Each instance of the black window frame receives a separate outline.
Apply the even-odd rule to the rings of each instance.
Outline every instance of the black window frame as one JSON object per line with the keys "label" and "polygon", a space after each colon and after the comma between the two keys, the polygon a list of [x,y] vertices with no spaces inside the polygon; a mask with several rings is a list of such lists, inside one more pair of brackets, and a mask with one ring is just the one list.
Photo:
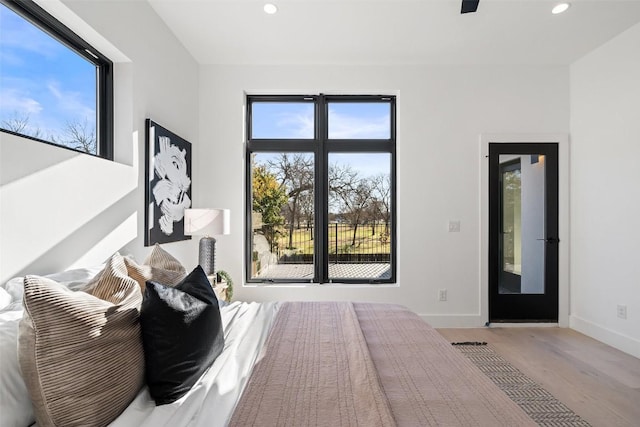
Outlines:
{"label": "black window frame", "polygon": [[[245,185],[245,275],[247,283],[264,284],[284,283],[343,284],[368,284],[397,283],[397,246],[396,159],[396,95],[331,95],[319,94],[317,95],[246,95]],[[314,242],[314,276],[312,280],[277,278],[252,278],[251,267],[252,255],[252,153],[268,153],[293,152],[314,153],[315,178],[314,183],[314,228],[323,232],[317,233]],[[329,189],[327,184],[329,172],[329,153],[387,153],[391,156],[390,163],[390,200],[391,204],[390,221],[391,232],[390,241],[390,261],[391,273],[389,278],[330,278],[326,250],[329,241],[328,214]],[[253,102],[314,103],[314,139],[280,139],[252,138],[252,106]],[[328,123],[329,103],[360,103],[380,102],[388,103],[390,107],[390,134],[388,139],[328,139]]]}
{"label": "black window frame", "polygon": [[0,131],[81,153],[99,157],[112,161],[114,157],[113,118],[113,65],[112,61],[31,0],[0,0],[0,3],[16,13],[36,27],[44,31],[66,47],[72,50],[96,66],[96,153],[90,153],[42,139],[0,128]]}

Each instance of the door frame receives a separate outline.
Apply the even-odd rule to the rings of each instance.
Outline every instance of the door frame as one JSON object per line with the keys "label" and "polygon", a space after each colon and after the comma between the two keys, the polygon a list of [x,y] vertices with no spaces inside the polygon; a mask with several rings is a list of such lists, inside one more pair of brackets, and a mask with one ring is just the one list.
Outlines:
{"label": "door frame", "polygon": [[569,139],[568,134],[480,134],[480,149],[481,159],[479,192],[480,196],[480,270],[481,282],[480,309],[482,318],[489,322],[489,269],[488,264],[489,260],[489,192],[488,161],[489,143],[558,143],[558,230],[560,242],[559,246],[558,283],[558,325],[562,327],[568,327],[570,311],[569,286],[569,207],[570,200],[569,185]]}
{"label": "door frame", "polygon": [[[558,239],[558,143],[522,143],[500,144],[490,143],[489,152],[489,233],[489,322],[548,323],[557,324],[559,307],[558,300],[558,242],[535,242],[536,239]],[[503,187],[502,180],[505,167],[500,161],[502,155],[517,155],[518,171],[523,157],[530,158],[530,155],[545,155],[544,168],[538,170],[543,172],[544,179],[542,188],[544,200],[543,206],[536,206],[544,217],[543,228],[527,238],[522,234],[523,253],[527,243],[543,250],[543,265],[542,270],[544,285],[542,293],[534,293],[500,294],[500,277],[504,279],[510,276],[520,281],[521,276],[503,272],[501,252],[503,241],[502,236],[503,200]],[[523,261],[523,275],[526,275],[527,262]],[[527,181],[523,179],[523,198]],[[523,231],[527,223],[523,222]]]}

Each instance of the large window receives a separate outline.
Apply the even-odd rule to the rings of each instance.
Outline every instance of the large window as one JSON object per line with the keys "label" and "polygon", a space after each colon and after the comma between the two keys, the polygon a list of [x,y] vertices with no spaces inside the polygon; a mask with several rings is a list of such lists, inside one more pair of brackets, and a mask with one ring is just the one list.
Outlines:
{"label": "large window", "polygon": [[112,129],[113,125],[112,63],[95,49],[33,2],[28,0],[0,0],[0,130],[44,142],[111,159],[113,155]]}
{"label": "large window", "polygon": [[249,282],[378,283],[395,283],[396,260],[395,193],[395,96],[344,96],[316,95],[312,96],[247,96],[247,192],[247,277]]}

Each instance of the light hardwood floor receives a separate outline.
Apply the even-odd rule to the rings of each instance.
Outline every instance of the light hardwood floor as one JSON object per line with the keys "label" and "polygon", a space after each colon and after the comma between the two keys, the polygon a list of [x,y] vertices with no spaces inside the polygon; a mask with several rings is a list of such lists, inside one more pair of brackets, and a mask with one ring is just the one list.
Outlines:
{"label": "light hardwood floor", "polygon": [[588,422],[594,427],[629,426],[640,427],[640,359],[631,356],[573,330],[565,328],[502,328],[494,326],[489,328],[469,329],[437,329],[449,342],[466,341],[486,341],[500,354],[526,375],[534,380]]}

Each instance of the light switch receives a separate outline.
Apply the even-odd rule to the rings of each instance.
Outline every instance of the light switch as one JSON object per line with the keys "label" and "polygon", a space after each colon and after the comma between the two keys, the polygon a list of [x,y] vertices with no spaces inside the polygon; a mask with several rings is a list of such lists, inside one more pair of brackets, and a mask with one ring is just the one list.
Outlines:
{"label": "light switch", "polygon": [[449,232],[460,232],[460,221],[458,220],[449,220],[448,229]]}

